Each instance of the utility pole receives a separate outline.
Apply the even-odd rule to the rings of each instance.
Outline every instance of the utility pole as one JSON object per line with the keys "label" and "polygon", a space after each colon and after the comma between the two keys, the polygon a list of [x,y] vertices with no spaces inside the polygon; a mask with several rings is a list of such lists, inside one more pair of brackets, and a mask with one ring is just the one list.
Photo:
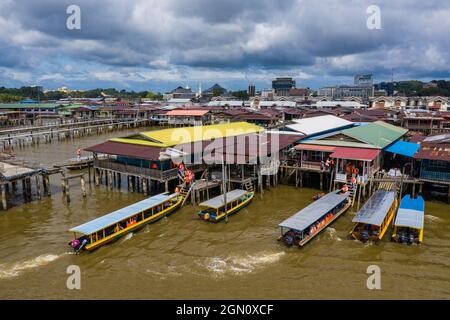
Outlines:
{"label": "utility pole", "polygon": [[224,204],[225,216],[225,220],[228,224],[227,202],[227,195],[226,178],[227,176],[225,163],[224,158],[222,153],[222,182],[223,194]]}

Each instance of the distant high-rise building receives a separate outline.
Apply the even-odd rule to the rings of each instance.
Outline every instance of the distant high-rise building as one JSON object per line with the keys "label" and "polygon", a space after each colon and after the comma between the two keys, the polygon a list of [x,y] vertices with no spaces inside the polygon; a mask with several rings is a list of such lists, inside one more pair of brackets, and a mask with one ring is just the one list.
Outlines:
{"label": "distant high-rise building", "polygon": [[253,85],[249,85],[248,88],[247,92],[249,97],[254,97],[256,94],[256,87]]}
{"label": "distant high-rise building", "polygon": [[289,90],[293,88],[295,88],[296,84],[295,80],[294,80],[290,77],[279,77],[272,81],[272,87],[275,92],[276,96],[288,96],[289,94]]}

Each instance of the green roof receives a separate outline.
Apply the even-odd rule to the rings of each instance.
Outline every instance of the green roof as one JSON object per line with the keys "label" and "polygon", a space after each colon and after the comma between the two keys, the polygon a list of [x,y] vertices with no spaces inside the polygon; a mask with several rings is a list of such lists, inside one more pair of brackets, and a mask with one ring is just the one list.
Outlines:
{"label": "green roof", "polygon": [[374,149],[378,149],[377,147],[364,143],[360,143],[348,141],[338,140],[328,140],[325,139],[321,140],[306,140],[300,143],[315,145],[329,146],[336,147],[346,147],[359,148]]}
{"label": "green roof", "polygon": [[61,104],[49,103],[41,103],[37,104],[31,103],[33,104],[21,103],[3,103],[5,104],[0,104],[0,109],[43,109],[56,108],[61,107]]}
{"label": "green roof", "polygon": [[399,139],[409,131],[409,130],[398,127],[389,124],[382,121],[377,121],[369,124],[348,129],[342,131],[342,135],[343,134],[355,139],[374,146],[377,148],[382,149],[388,146],[394,142]]}

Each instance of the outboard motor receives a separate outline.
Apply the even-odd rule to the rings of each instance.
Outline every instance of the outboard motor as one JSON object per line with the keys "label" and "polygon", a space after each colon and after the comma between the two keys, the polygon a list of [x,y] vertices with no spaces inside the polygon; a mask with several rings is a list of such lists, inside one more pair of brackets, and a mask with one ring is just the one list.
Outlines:
{"label": "outboard motor", "polygon": [[75,251],[75,254],[77,254],[90,242],[86,239],[83,239],[81,243]]}
{"label": "outboard motor", "polygon": [[294,236],[289,232],[285,234],[283,238],[284,243],[288,246],[289,246],[289,247],[293,245],[294,241]]}
{"label": "outboard motor", "polygon": [[362,230],[360,234],[361,240],[361,241],[365,242],[368,241],[369,237],[369,231],[365,229],[363,230]]}
{"label": "outboard motor", "polygon": [[408,237],[406,233],[405,232],[401,232],[403,233],[399,234],[399,239],[401,243],[408,243]]}
{"label": "outboard motor", "polygon": [[415,241],[415,237],[413,233],[410,233],[409,238],[409,244],[413,244]]}

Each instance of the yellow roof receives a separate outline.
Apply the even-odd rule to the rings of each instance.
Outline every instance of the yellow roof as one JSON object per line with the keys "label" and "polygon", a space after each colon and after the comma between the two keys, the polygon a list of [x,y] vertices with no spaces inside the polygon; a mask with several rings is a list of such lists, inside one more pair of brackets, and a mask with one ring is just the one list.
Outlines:
{"label": "yellow roof", "polygon": [[119,138],[111,139],[110,141],[148,146],[161,147],[172,147],[180,144],[213,139],[230,137],[240,135],[260,132],[264,130],[262,127],[245,122],[234,122],[232,123],[220,124],[216,125],[188,127],[165,129],[161,130],[144,132],[140,133],[138,137],[134,136],[126,138]]}

